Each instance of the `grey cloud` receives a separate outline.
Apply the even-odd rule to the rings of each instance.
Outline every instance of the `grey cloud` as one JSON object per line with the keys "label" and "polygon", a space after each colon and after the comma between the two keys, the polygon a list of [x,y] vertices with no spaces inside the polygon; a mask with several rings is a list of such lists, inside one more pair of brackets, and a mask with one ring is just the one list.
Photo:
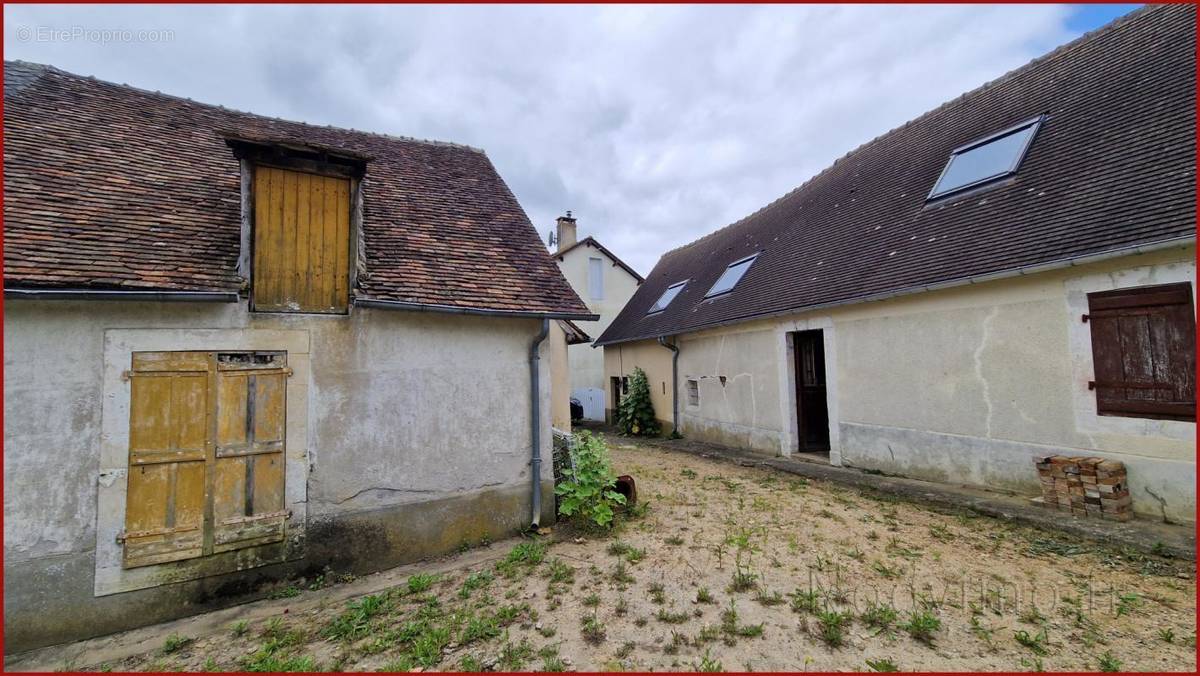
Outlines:
{"label": "grey cloud", "polygon": [[[485,148],[543,235],[565,208],[580,218],[581,234],[594,234],[636,268],[647,273],[661,253],[743,217],[786,192],[853,148],[956,95],[992,79],[1070,38],[1065,6],[668,6],[354,6],[6,6],[6,57],[51,63],[64,69],[269,115],[473,145]],[[175,40],[151,44],[16,41],[13,30],[19,26],[173,28]]]}

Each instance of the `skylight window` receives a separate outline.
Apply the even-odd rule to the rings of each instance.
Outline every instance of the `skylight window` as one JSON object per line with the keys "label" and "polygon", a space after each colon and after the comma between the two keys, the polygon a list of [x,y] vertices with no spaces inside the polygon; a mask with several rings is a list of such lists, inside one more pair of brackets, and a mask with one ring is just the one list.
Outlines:
{"label": "skylight window", "polygon": [[927,199],[933,199],[980,185],[984,183],[1008,176],[1016,172],[1044,118],[1040,116],[953,150],[950,159]]}
{"label": "skylight window", "polygon": [[647,314],[653,314],[664,311],[678,294],[682,291],[686,284],[686,281],[673,284],[667,288],[650,309]]}
{"label": "skylight window", "polygon": [[754,261],[758,254],[755,254],[751,256],[731,263],[705,296],[705,298],[709,298],[726,293],[732,290],[749,268]]}

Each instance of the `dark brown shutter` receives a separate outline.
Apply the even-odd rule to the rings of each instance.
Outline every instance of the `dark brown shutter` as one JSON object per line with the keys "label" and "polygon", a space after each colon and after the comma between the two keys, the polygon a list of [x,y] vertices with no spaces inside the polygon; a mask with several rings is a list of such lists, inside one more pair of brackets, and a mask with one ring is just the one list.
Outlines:
{"label": "dark brown shutter", "polygon": [[1190,283],[1130,288],[1088,294],[1093,355],[1098,414],[1105,415],[1195,421],[1195,321]]}

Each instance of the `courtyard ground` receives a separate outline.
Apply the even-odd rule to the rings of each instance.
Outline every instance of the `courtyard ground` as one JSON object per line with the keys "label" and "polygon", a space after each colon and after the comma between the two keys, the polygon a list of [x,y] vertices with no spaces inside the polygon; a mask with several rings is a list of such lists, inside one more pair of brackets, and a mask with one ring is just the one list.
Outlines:
{"label": "courtyard ground", "polygon": [[[219,611],[220,624],[195,618],[172,623],[173,633],[145,629],[105,640],[103,650],[67,646],[41,651],[44,666],[96,670],[361,670],[370,671],[453,670],[700,670],[1097,670],[1195,671],[1195,564],[975,514],[754,467],[745,467],[608,436],[615,470],[636,477],[640,501],[608,535],[559,524],[546,536],[486,545],[444,560],[348,584],[335,574],[282,587],[275,599]],[[373,593],[351,597],[356,585]],[[8,669],[37,666],[17,660]]]}

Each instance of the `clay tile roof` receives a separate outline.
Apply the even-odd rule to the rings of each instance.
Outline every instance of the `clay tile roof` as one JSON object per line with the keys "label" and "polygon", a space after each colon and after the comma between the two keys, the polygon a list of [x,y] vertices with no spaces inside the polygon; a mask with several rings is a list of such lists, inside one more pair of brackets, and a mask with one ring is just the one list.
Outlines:
{"label": "clay tile roof", "polygon": [[49,66],[5,61],[4,288],[185,291],[230,292],[243,288],[236,267],[239,252],[240,208],[239,163],[224,138],[230,136],[339,151],[348,156],[369,158],[363,185],[363,241],[366,274],[360,274],[356,298],[475,310],[587,316],[591,314],[563,277],[515,197],[482,151],[459,145],[311,125],[259,116],[67,73]]}
{"label": "clay tile roof", "polygon": [[[1195,159],[1195,6],[1150,6],[1134,12],[867,143],[788,194],[746,218],[664,255],[612,324],[596,341],[600,345],[687,332],[707,327],[879,297],[1154,244],[1194,241],[1196,224]],[[926,199],[954,149],[1041,114],[1046,116],[1016,175],[979,189],[933,201]],[[761,251],[733,292],[706,301],[703,297],[728,264]],[[670,284],[690,280],[665,311],[647,317],[647,311]]]}

